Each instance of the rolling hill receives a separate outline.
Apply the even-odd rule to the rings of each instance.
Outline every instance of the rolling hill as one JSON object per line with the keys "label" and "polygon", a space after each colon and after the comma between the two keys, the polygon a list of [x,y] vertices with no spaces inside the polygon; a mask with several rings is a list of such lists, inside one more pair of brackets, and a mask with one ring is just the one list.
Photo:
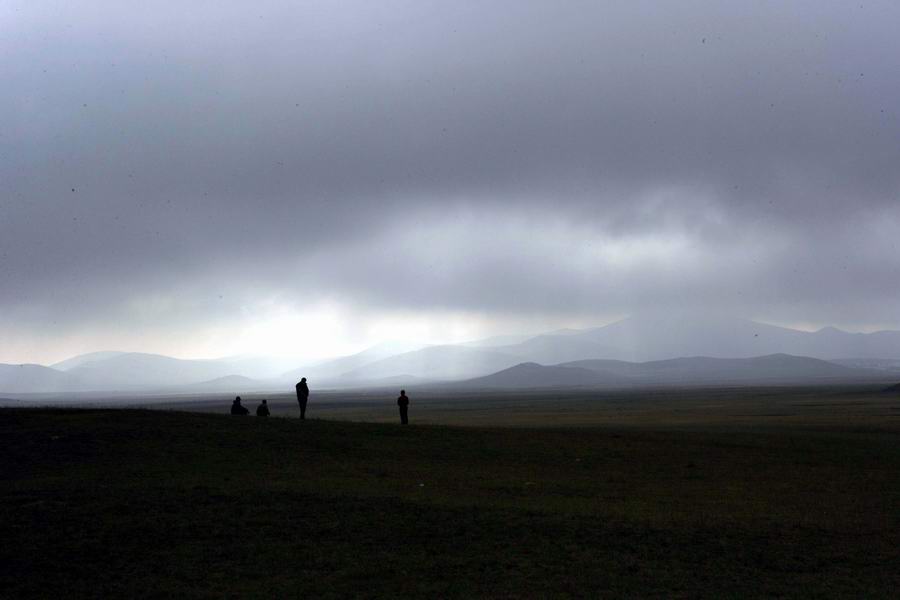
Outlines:
{"label": "rolling hill", "polygon": [[99,351],[78,355],[51,365],[51,368],[61,371],[68,371],[76,367],[92,362],[101,361],[125,354],[125,352],[113,351]]}
{"label": "rolling hill", "polygon": [[630,384],[631,380],[626,377],[605,373],[586,368],[557,365],[552,367],[529,362],[519,364],[490,375],[471,379],[460,384],[467,387],[482,388],[531,388],[535,389],[544,388],[603,386],[621,384]]}
{"label": "rolling hill", "polygon": [[705,357],[682,358],[638,363],[610,360],[585,360],[546,366],[533,363],[523,363],[487,376],[470,379],[458,385],[465,387],[505,388],[509,389],[588,386],[681,385],[771,383],[805,383],[828,381],[872,380],[880,376],[878,372],[841,366],[814,358],[777,354],[743,359],[721,359]]}
{"label": "rolling hill", "polygon": [[818,359],[781,353],[751,358],[728,359],[704,357],[693,357],[634,363],[599,360],[574,361],[561,366],[585,368],[607,373],[613,373],[644,380],[675,383],[690,382],[719,382],[785,380],[800,380],[820,378],[869,378],[877,373],[846,367]]}
{"label": "rolling hill", "polygon": [[0,392],[9,393],[49,393],[73,391],[83,388],[82,382],[75,376],[52,368],[34,364],[24,364],[18,365],[0,364]]}
{"label": "rolling hill", "polygon": [[139,353],[125,353],[102,360],[87,362],[70,369],[68,373],[78,378],[86,389],[110,389],[125,390],[152,387],[167,387],[193,384],[236,374],[233,370],[233,366],[225,362],[213,360],[184,360],[160,355]]}

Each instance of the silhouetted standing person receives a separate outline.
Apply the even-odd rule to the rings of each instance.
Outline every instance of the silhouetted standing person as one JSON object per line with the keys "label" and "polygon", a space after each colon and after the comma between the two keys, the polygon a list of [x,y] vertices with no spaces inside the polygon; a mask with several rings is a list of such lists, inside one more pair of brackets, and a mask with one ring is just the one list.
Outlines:
{"label": "silhouetted standing person", "polygon": [[257,407],[256,412],[256,417],[268,417],[270,414],[266,399],[263,399],[261,404]]}
{"label": "silhouetted standing person", "polygon": [[305,419],[305,414],[307,406],[309,394],[309,389],[304,376],[295,386],[296,390],[297,398],[301,413],[301,419]]}
{"label": "silhouetted standing person", "polygon": [[399,409],[401,421],[401,424],[408,424],[408,410],[409,400],[406,395],[405,390],[401,390],[400,395],[397,400],[397,402]]}
{"label": "silhouetted standing person", "polygon": [[241,404],[241,399],[238,395],[233,402],[230,411],[231,415],[249,415],[249,410]]}

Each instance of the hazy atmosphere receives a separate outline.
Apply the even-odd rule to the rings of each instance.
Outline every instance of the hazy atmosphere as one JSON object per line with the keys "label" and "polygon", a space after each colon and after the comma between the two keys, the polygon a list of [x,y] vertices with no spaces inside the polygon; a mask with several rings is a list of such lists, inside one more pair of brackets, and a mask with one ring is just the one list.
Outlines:
{"label": "hazy atmosphere", "polygon": [[0,7],[0,362],[48,364],[79,353],[103,350],[154,352],[184,358],[253,354],[294,355],[304,360],[347,354],[388,339],[424,343],[460,342],[486,336],[602,325],[646,311],[700,311],[813,330],[829,324],[853,331],[900,329],[900,52],[897,2],[446,2],[139,2],[8,2]]}
{"label": "hazy atmosphere", "polygon": [[0,596],[14,598],[714,598],[897,598],[900,575],[900,1],[431,0],[214,1],[0,0],[0,541]]}

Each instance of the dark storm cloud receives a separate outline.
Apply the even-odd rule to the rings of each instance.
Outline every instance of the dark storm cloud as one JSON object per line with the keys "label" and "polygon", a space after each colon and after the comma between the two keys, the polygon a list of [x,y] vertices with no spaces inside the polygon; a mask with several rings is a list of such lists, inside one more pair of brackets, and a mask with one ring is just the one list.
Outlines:
{"label": "dark storm cloud", "polygon": [[92,5],[24,3],[7,9],[4,17],[0,142],[0,306],[9,320],[83,322],[137,318],[133,304],[154,296],[175,297],[145,317],[171,326],[227,316],[259,294],[304,300],[319,296],[380,307],[621,313],[645,305],[706,304],[769,317],[899,325],[896,246],[900,184],[900,51],[894,37],[900,11],[895,3],[553,3],[190,3],[150,2],[128,8]]}

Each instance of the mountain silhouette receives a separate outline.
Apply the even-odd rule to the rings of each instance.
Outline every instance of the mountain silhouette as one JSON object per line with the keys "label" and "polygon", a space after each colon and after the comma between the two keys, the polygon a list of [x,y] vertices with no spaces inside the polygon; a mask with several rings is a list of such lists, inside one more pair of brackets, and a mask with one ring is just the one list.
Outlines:
{"label": "mountain silhouette", "polygon": [[82,382],[76,377],[68,373],[40,365],[32,364],[11,365],[7,364],[0,364],[0,392],[11,393],[50,393],[72,391],[78,390],[83,388]]}
{"label": "mountain silhouette", "polygon": [[519,364],[490,375],[468,380],[459,384],[467,387],[484,388],[527,388],[532,389],[589,386],[621,385],[633,383],[629,378],[617,375],[579,367],[558,365],[554,366],[546,366],[530,362]]}
{"label": "mountain silhouette", "polygon": [[125,390],[146,387],[166,387],[193,384],[235,374],[234,367],[226,362],[215,360],[184,360],[161,355],[140,353],[123,353],[104,360],[90,361],[70,369],[68,373],[79,378],[87,389],[114,389]]}
{"label": "mountain silhouette", "polygon": [[[809,332],[722,316],[648,313],[630,317],[602,327],[579,330],[558,330],[535,336],[508,335],[457,344],[419,347],[403,343],[380,344],[358,353],[284,371],[285,358],[237,357],[209,360],[187,360],[146,353],[94,352],[55,363],[55,367],[6,365],[0,372],[0,392],[113,391],[170,390],[188,386],[227,386],[230,375],[250,378],[259,384],[234,379],[235,386],[251,385],[272,388],[309,376],[319,388],[398,384],[409,379],[420,382],[461,381],[488,376],[523,363],[584,368],[605,373],[610,382],[616,376],[665,381],[709,381],[708,373],[719,373],[720,378],[745,381],[757,376],[776,377],[779,367],[790,377],[814,377],[818,368],[824,377],[857,376],[855,369],[879,370],[882,374],[900,373],[900,332],[851,333],[832,327]],[[708,362],[717,359],[757,358],[778,354],[832,361],[832,366],[789,364],[787,358],[772,359],[781,366],[744,365]],[[689,364],[673,363],[652,368],[645,364],[676,359],[694,361]],[[835,372],[838,365],[851,371]],[[576,364],[582,361],[608,361]]]}
{"label": "mountain silhouette", "polygon": [[879,372],[842,366],[818,359],[781,354],[749,358],[725,359],[702,357],[681,358],[639,363],[613,360],[592,359],[547,366],[531,363],[523,363],[487,376],[470,379],[459,384],[464,387],[511,388],[570,387],[583,386],[687,385],[770,383],[807,383],[831,381],[866,381],[883,377]]}
{"label": "mountain silhouette", "polygon": [[99,351],[78,355],[51,365],[51,368],[62,371],[67,371],[87,363],[101,361],[125,354],[125,352],[113,351]]}

